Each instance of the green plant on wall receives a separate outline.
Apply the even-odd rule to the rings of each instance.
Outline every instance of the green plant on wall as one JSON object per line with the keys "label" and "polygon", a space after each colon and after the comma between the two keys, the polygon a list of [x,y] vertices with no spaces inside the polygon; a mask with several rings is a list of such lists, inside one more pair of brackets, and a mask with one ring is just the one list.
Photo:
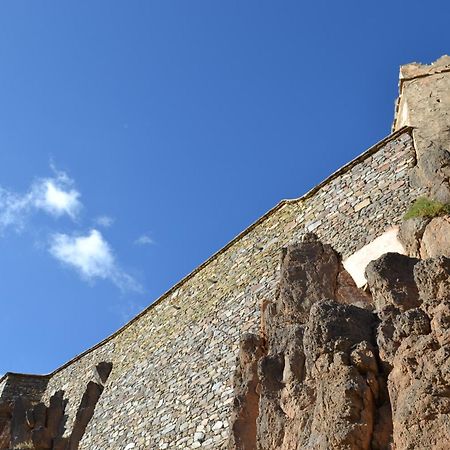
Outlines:
{"label": "green plant on wall", "polygon": [[446,204],[429,199],[425,197],[420,197],[412,204],[404,216],[404,220],[421,217],[435,217],[450,214],[450,204]]}

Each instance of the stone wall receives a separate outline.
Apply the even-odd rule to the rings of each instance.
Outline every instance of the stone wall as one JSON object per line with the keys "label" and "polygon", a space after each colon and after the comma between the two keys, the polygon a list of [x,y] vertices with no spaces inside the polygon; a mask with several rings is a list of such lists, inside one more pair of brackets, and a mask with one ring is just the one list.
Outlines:
{"label": "stone wall", "polygon": [[434,200],[444,203],[450,203],[450,56],[445,55],[429,65],[413,63],[402,66],[400,70],[400,85],[395,118],[393,126],[395,130],[405,126],[413,127],[413,134],[417,158],[417,164],[411,175],[411,180],[414,185],[426,188],[427,196]]}
{"label": "stone wall", "polygon": [[10,447],[11,426],[11,421],[13,413],[13,404],[18,400],[31,403],[37,403],[42,397],[48,383],[49,376],[16,374],[8,373],[0,381],[0,449],[6,448]]}
{"label": "stone wall", "polygon": [[329,243],[345,257],[351,254],[400,221],[409,204],[419,195],[419,190],[410,186],[408,171],[416,162],[410,128],[395,133],[334,174],[301,199],[283,201],[114,335],[56,371],[52,375],[43,398],[46,403],[57,390],[63,390],[67,403],[66,435],[70,433],[80,401],[88,383],[97,377],[95,366],[101,362],[112,362],[113,368],[80,445],[80,449],[89,450],[172,449],[201,448],[218,449],[225,448],[229,433],[229,419],[233,397],[232,380],[241,332],[258,330],[260,301],[274,297],[279,268],[280,248],[298,239],[306,231],[314,231],[323,242]]}
{"label": "stone wall", "polygon": [[32,402],[39,401],[45,390],[50,376],[30,375],[8,373],[2,380],[0,384],[0,398],[5,402],[12,402],[18,398],[27,398]]}
{"label": "stone wall", "polygon": [[400,68],[399,87],[399,94],[393,126],[394,131],[406,126],[414,127],[415,141],[418,153],[426,153],[430,141],[441,147],[449,149],[450,143],[450,130],[448,126],[450,119],[450,56],[445,55],[430,65],[426,65],[415,63],[405,65]]}

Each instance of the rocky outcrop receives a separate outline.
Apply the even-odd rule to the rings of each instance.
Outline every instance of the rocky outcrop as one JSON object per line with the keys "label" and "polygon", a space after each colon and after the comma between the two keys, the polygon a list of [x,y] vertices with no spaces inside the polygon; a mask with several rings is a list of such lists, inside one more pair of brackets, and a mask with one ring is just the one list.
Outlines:
{"label": "rocky outcrop", "polygon": [[426,227],[421,241],[420,254],[422,258],[431,258],[443,255],[450,256],[450,216],[445,216],[443,217],[437,217],[432,219]]}
{"label": "rocky outcrop", "polygon": [[403,222],[400,228],[399,235],[399,239],[403,244],[408,255],[423,259],[444,256],[450,257],[450,216],[446,215],[441,217],[427,218],[425,217],[410,219]]}
{"label": "rocky outcrop", "polygon": [[[394,303],[391,296],[385,296],[385,307],[379,314],[381,320],[377,337],[381,360],[389,366],[388,387],[392,407],[393,429],[392,439],[396,448],[407,449],[420,449],[424,448],[441,449],[448,448],[450,438],[450,260],[444,256],[439,258],[417,261],[413,268],[413,275],[418,295],[418,305],[407,302]],[[375,264],[389,268],[389,259],[384,257]],[[386,269],[381,276],[379,270],[377,276],[384,278],[395,278]]]}
{"label": "rocky outcrop", "polygon": [[48,405],[29,397],[21,395],[13,397],[12,401],[0,403],[0,413],[4,414],[7,419],[0,430],[0,449],[11,450],[77,450],[80,442],[85,432],[86,427],[93,415],[95,407],[103,391],[106,382],[112,369],[112,363],[102,362],[94,367],[92,374],[95,381],[90,381],[87,386],[78,408],[74,424],[71,430],[66,430],[66,408],[68,401],[65,397],[64,391],[58,391],[51,397]]}
{"label": "rocky outcrop", "polygon": [[256,448],[256,420],[258,416],[259,404],[259,396],[257,392],[258,384],[257,365],[259,360],[263,354],[262,342],[260,338],[252,334],[248,333],[242,337],[240,344],[239,362],[237,368],[234,379],[235,387],[235,394],[233,415],[231,420],[232,424],[232,431],[230,444],[231,448],[236,448],[248,450]]}
{"label": "rocky outcrop", "polygon": [[398,236],[399,240],[403,245],[407,254],[412,257],[420,258],[421,254],[421,243],[426,227],[431,219],[423,217],[419,217],[403,221],[399,229]]}
{"label": "rocky outcrop", "polygon": [[306,235],[303,241],[284,250],[282,255],[280,286],[275,299],[266,301],[262,304],[262,322],[260,336],[244,335],[235,376],[235,398],[229,449],[289,450],[312,449],[447,449],[450,438],[450,260],[444,257],[422,260],[397,254],[386,254],[368,266],[366,273],[371,296],[351,285],[341,292],[338,280],[343,278],[339,255],[329,246],[321,243],[314,236]]}

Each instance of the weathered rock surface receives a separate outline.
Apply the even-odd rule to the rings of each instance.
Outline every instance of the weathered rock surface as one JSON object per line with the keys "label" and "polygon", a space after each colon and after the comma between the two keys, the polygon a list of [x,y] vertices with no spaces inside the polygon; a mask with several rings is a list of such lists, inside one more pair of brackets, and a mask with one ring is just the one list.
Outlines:
{"label": "weathered rock surface", "polygon": [[370,263],[366,269],[366,275],[377,309],[381,310],[390,305],[402,309],[409,309],[419,305],[418,291],[414,279],[414,266],[418,260],[396,253],[387,253],[376,260]]}
{"label": "weathered rock surface", "polygon": [[420,217],[403,221],[399,229],[398,237],[400,241],[403,245],[406,251],[407,255],[412,256],[410,257],[420,258],[421,254],[421,243],[423,235],[427,226],[431,219],[427,218]]}
{"label": "weathered rock surface", "polygon": [[443,217],[439,217],[433,218],[425,228],[421,242],[420,251],[421,256],[423,259],[436,257],[442,255],[450,257],[450,216],[445,216]]}
{"label": "weathered rock surface", "polygon": [[69,433],[65,436],[67,416],[65,414],[67,402],[64,391],[57,391],[50,399],[48,406],[42,402],[34,402],[25,397],[18,396],[13,402],[1,405],[0,414],[7,420],[1,421],[0,436],[0,450],[78,450],[81,439],[85,432],[86,427],[93,415],[95,407],[103,391],[106,382],[112,369],[112,363],[102,362],[93,368],[92,376],[96,381],[89,382],[77,410],[75,422]]}
{"label": "weathered rock surface", "polygon": [[432,141],[426,142],[426,151],[422,148],[422,153],[418,153],[418,163],[412,173],[412,179],[415,185],[427,189],[432,199],[444,203],[450,203],[450,187],[449,183],[450,175],[450,154],[448,149],[440,147]]}
{"label": "weathered rock surface", "polygon": [[392,368],[388,377],[388,386],[392,407],[393,429],[393,438],[396,448],[413,449],[431,448],[436,449],[448,448],[450,441],[450,342],[449,337],[450,325],[450,260],[444,257],[416,262],[413,271],[418,292],[420,305],[416,308],[411,308],[410,302],[404,302],[403,308],[390,307],[388,314],[382,315],[382,320],[378,332],[378,340],[381,358],[389,360]]}
{"label": "weathered rock surface", "polygon": [[230,445],[231,448],[238,448],[248,450],[256,448],[256,421],[258,414],[259,403],[257,367],[258,362],[263,354],[262,344],[261,339],[252,334],[248,333],[241,338],[240,347],[239,362],[234,380],[235,386],[235,393],[233,413],[231,420],[233,424]]}
{"label": "weathered rock surface", "polygon": [[450,216],[446,215],[441,217],[429,218],[417,218],[404,221],[400,228],[399,234],[399,238],[406,250],[409,256],[425,259],[428,258],[434,258],[440,256],[445,256],[450,257]]}
{"label": "weathered rock surface", "polygon": [[[421,260],[397,254],[386,254],[368,266],[366,273],[373,300],[365,293],[358,295],[354,287],[355,301],[348,295],[339,295],[340,257],[329,247],[308,234],[303,242],[285,249],[282,256],[280,288],[276,298],[263,304],[261,336],[246,335],[242,341],[236,376],[236,392],[230,449],[287,450],[316,449],[449,449],[450,431],[450,259],[443,257]],[[365,299],[360,308],[360,296]]]}
{"label": "weathered rock surface", "polygon": [[[286,319],[293,322],[305,322],[309,315],[309,311],[313,303],[325,298],[332,298],[335,294],[339,269],[339,257],[329,245],[324,245],[312,234],[305,235],[303,244],[290,246],[283,250],[281,265],[281,277],[279,287],[277,306],[283,313]],[[315,266],[317,270],[310,269]]]}

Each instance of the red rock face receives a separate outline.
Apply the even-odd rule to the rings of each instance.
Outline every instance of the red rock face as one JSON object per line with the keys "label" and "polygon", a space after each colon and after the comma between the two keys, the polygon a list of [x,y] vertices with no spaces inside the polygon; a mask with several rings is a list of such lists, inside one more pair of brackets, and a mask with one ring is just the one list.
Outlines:
{"label": "red rock face", "polygon": [[77,450],[82,437],[85,432],[86,427],[93,415],[95,407],[104,389],[104,384],[107,380],[112,369],[112,363],[101,362],[96,366],[94,375],[98,382],[90,381],[87,385],[79,406],[73,426],[66,434],[66,422],[65,409],[68,401],[63,391],[56,392],[50,399],[48,406],[41,402],[32,401],[25,396],[18,396],[10,402],[1,406],[0,411],[0,450]]}
{"label": "red rock face", "polygon": [[[282,256],[280,288],[276,299],[264,303],[261,336],[246,335],[242,342],[235,380],[236,396],[229,449],[289,450],[312,449],[402,449],[449,448],[450,438],[450,289],[450,260],[443,257],[424,261],[395,254],[387,254],[368,266],[366,273],[373,299],[349,283],[349,278],[343,276],[338,255],[331,248],[308,235],[302,243],[287,248]],[[345,290],[337,281],[346,279]]]}
{"label": "red rock face", "polygon": [[426,226],[421,240],[420,251],[422,258],[430,258],[442,255],[450,256],[450,216],[445,216],[443,217],[437,217],[432,219]]}
{"label": "red rock face", "polygon": [[232,419],[233,425],[230,447],[250,450],[256,448],[256,422],[259,412],[259,393],[257,392],[258,382],[257,365],[259,360],[263,354],[262,341],[257,336],[250,334],[246,334],[242,337],[240,345],[239,362],[235,376],[235,393],[233,417]]}
{"label": "red rock face", "polygon": [[9,405],[2,405],[0,408],[0,449],[7,449],[9,445],[10,441],[10,431],[11,413],[11,409]]}
{"label": "red rock face", "polygon": [[392,369],[388,377],[388,384],[393,410],[393,441],[398,444],[398,448],[422,448],[449,449],[450,436],[450,259],[443,257],[419,261],[414,267],[414,277],[419,292],[420,306],[403,312],[394,310],[386,321],[394,330],[393,337],[396,341],[397,350],[391,355]]}

